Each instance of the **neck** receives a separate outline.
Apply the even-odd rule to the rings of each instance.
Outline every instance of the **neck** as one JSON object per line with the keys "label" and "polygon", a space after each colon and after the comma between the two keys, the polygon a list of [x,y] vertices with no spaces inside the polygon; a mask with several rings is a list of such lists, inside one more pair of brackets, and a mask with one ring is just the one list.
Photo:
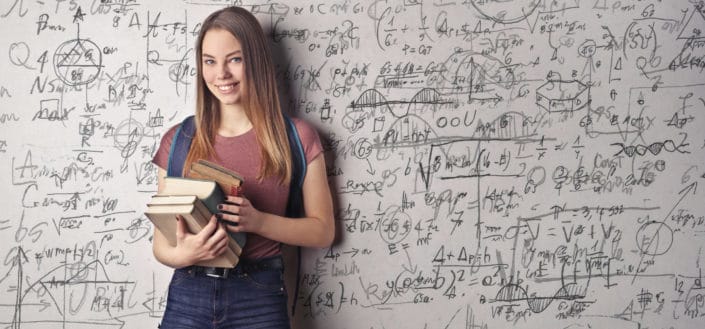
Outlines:
{"label": "neck", "polygon": [[225,137],[232,137],[242,135],[251,129],[252,125],[242,106],[236,105],[227,106],[221,107],[221,121],[218,130],[218,134]]}

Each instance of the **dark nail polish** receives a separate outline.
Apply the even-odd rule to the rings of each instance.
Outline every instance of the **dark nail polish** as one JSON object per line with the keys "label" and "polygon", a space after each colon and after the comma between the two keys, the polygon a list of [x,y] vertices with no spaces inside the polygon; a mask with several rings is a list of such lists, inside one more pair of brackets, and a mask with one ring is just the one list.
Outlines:
{"label": "dark nail polish", "polygon": [[216,216],[218,219],[222,220],[223,218],[223,214],[221,213],[217,213]]}
{"label": "dark nail polish", "polygon": [[221,204],[220,203],[217,207],[217,209],[222,210],[223,209],[223,205]]}

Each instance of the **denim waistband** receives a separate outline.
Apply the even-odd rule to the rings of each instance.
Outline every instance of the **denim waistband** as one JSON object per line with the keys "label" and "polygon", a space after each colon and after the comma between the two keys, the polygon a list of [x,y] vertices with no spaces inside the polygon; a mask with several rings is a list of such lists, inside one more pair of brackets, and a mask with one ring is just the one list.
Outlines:
{"label": "denim waistband", "polygon": [[179,271],[185,271],[190,274],[198,276],[205,276],[217,278],[226,278],[237,273],[252,273],[270,270],[283,270],[284,266],[281,255],[257,259],[241,259],[237,265],[233,268],[208,267],[195,265],[186,267],[178,270]]}

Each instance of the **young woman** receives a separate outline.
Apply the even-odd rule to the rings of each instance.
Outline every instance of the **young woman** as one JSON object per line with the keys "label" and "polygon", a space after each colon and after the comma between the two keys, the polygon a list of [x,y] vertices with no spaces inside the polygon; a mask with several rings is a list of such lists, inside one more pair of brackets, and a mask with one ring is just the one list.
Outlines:
{"label": "young woman", "polygon": [[[243,175],[245,182],[243,196],[229,196],[226,203],[218,206],[223,212],[213,216],[207,226],[197,234],[188,233],[182,220],[177,226],[177,245],[172,247],[158,230],[154,231],[153,251],[157,261],[176,269],[170,283],[167,304],[161,328],[289,328],[286,293],[283,285],[280,243],[320,248],[330,246],[334,237],[333,208],[320,141],[316,131],[301,120],[293,119],[304,149],[307,167],[302,189],[305,218],[284,218],[292,172],[291,157],[284,120],[276,88],[275,72],[266,38],[256,18],[246,10],[236,7],[229,7],[213,13],[203,22],[196,46],[197,73],[197,105],[195,113],[196,131],[184,167],[199,159],[208,159]],[[227,231],[247,233],[247,242],[242,253],[240,262],[232,271],[194,266],[198,261],[213,259],[224,252],[228,242]],[[159,190],[163,187],[170,147],[176,131],[176,125],[165,134],[153,161],[158,166]]]}

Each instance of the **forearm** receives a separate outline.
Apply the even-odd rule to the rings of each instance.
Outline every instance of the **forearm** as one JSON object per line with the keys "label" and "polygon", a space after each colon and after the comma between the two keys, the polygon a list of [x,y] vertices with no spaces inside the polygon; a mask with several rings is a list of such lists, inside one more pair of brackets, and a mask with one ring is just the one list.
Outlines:
{"label": "forearm", "polygon": [[276,241],[291,245],[309,247],[325,248],[332,244],[335,234],[332,200],[325,173],[325,164],[322,157],[318,157],[309,164],[306,178],[303,185],[304,207],[305,218],[289,218],[258,211],[248,199],[242,196],[228,196],[227,202],[219,206],[222,212],[218,217],[231,223],[227,228],[234,232],[251,232]]}
{"label": "forearm", "polygon": [[267,238],[287,244],[306,247],[323,248],[329,247],[332,243],[334,238],[334,232],[333,221],[321,219],[315,217],[295,218],[288,218],[266,213],[263,217],[261,229],[257,233]]}

